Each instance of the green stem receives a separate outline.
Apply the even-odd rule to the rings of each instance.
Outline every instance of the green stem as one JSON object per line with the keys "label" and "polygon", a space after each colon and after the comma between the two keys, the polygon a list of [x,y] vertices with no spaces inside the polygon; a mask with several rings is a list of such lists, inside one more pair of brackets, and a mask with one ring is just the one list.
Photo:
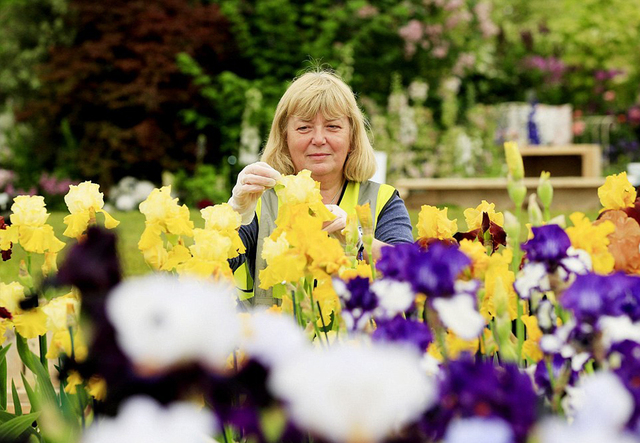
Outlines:
{"label": "green stem", "polygon": [[[7,369],[6,352],[0,363],[0,406],[3,410],[7,410],[7,400],[8,396],[7,383]],[[5,349],[0,345],[0,351]]]}
{"label": "green stem", "polygon": [[82,398],[84,396],[79,394],[77,395],[80,411],[81,425],[82,429],[85,429],[86,424],[85,419],[85,407]]}
{"label": "green stem", "polygon": [[313,325],[314,331],[314,332],[320,343],[324,346],[323,340],[322,340],[320,331],[317,325],[315,307],[315,305],[313,297],[312,292],[309,292],[310,301],[311,307],[311,321]]}
{"label": "green stem", "polygon": [[327,329],[323,316],[320,304],[316,301],[317,306],[320,318],[323,326],[323,330],[325,335],[325,339],[328,347],[330,346],[329,337],[328,339]]}
{"label": "green stem", "polygon": [[47,347],[47,339],[46,334],[44,334],[39,336],[40,361],[42,364],[46,372],[49,373],[48,363],[46,357],[48,345]]}
{"label": "green stem", "polygon": [[548,206],[544,206],[543,213],[544,221],[547,222],[551,219],[550,211],[550,207]]}

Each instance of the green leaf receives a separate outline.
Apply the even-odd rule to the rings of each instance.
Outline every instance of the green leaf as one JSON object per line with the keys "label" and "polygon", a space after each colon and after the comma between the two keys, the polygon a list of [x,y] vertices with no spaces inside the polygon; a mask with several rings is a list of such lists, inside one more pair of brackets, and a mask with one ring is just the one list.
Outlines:
{"label": "green leaf", "polygon": [[0,352],[0,407],[3,411],[7,409],[7,368],[6,353],[10,347],[8,346],[1,349]]}
{"label": "green leaf", "polygon": [[37,387],[42,398],[48,405],[55,406],[59,406],[58,399],[54,388],[50,378],[50,374],[46,370],[42,364],[38,359],[33,359],[34,374],[36,375],[36,379]]}
{"label": "green leaf", "polygon": [[22,415],[22,409],[20,399],[14,382],[13,379],[11,385],[12,391],[12,395],[14,406],[15,414],[18,415]]}
{"label": "green leaf", "polygon": [[0,423],[3,423],[8,421],[16,417],[16,415],[8,412],[6,411],[0,411]]}
{"label": "green leaf", "polygon": [[68,423],[75,423],[80,413],[83,413],[83,411],[78,412],[78,411],[74,406],[75,402],[72,402],[76,396],[67,393],[61,385],[60,392],[60,405],[62,412]]}
{"label": "green leaf", "polygon": [[23,336],[16,332],[16,344],[18,353],[22,361],[28,369],[35,373],[34,365],[34,361],[38,360],[38,356],[37,356],[29,349],[27,341]]}
{"label": "green leaf", "polygon": [[37,395],[26,379],[23,373],[21,375],[26,392],[30,402],[31,408],[31,412],[37,411],[41,409],[40,401]]}
{"label": "green leaf", "polygon": [[40,416],[40,412],[33,413],[16,417],[0,425],[0,441],[12,441],[17,440],[19,436],[23,434],[24,432],[32,429],[32,423]]}

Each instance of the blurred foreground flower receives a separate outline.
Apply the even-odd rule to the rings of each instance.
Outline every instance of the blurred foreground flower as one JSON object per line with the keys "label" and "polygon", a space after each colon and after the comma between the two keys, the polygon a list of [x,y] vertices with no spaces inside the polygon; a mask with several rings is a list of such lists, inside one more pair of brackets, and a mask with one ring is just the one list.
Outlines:
{"label": "blurred foreground flower", "polygon": [[148,397],[134,397],[125,402],[116,418],[101,418],[86,430],[81,443],[173,443],[177,442],[186,443],[209,443],[213,442],[211,435],[218,431],[214,416],[206,410],[189,403],[175,403],[164,407]]}
{"label": "blurred foreground flower", "polygon": [[235,290],[231,286],[161,274],[153,274],[127,280],[114,289],[107,300],[106,311],[109,319],[115,327],[117,343],[141,373],[158,373],[183,364],[198,362],[214,370],[221,370],[225,367],[227,358],[237,345],[240,337],[240,324],[235,312],[234,304]]}
{"label": "blurred foreground flower", "polygon": [[407,348],[376,344],[369,346],[334,345],[327,350],[305,352],[275,368],[269,380],[269,385],[273,393],[284,401],[295,423],[313,434],[334,442],[380,442],[397,430],[417,420],[421,413],[433,405],[436,396],[434,382],[419,370],[420,356]]}

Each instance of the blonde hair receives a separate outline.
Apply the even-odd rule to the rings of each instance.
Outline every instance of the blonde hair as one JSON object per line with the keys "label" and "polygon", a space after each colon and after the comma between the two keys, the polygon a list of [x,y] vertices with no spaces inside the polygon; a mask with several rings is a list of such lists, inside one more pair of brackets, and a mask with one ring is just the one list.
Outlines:
{"label": "blonde hair", "polygon": [[372,146],[367,134],[368,125],[356,101],[352,90],[334,73],[322,70],[314,72],[307,72],[293,81],[278,103],[268,139],[264,148],[261,159],[283,174],[292,174],[296,172],[288,149],[286,135],[288,119],[294,115],[306,120],[311,120],[320,112],[327,119],[347,117],[350,124],[350,151],[347,156],[344,167],[344,176],[348,181],[362,182],[370,179],[376,171],[376,162]]}

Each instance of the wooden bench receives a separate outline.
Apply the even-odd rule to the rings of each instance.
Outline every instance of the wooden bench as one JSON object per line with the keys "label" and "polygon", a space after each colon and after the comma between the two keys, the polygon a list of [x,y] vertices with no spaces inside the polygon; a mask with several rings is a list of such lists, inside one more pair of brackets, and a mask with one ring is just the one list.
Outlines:
{"label": "wooden bench", "polygon": [[[577,144],[565,146],[529,146],[520,148],[525,170],[524,183],[529,194],[536,191],[541,171],[551,172],[551,182],[554,188],[554,200],[551,208],[563,211],[600,209],[600,204],[596,189],[604,183],[602,176],[602,158],[600,145],[595,144]],[[514,206],[507,194],[507,178],[432,178],[400,179],[394,184],[409,208],[417,209],[424,204],[444,206],[476,207],[483,199],[495,203],[499,209],[510,210]]]}
{"label": "wooden bench", "polygon": [[590,178],[602,176],[602,155],[600,146],[596,144],[576,144],[564,146],[534,146],[520,147],[520,151],[523,159],[526,177],[539,177],[542,170],[550,172],[552,177],[588,177]]}
{"label": "wooden bench", "polygon": [[[512,210],[514,206],[507,193],[507,178],[423,178],[419,179],[401,179],[396,182],[395,186],[409,209],[418,209],[425,204],[442,207],[443,206],[476,207],[483,200],[496,204],[497,210]],[[600,177],[551,177],[551,182],[554,188],[554,198],[551,209],[566,211],[578,210],[583,211],[601,208],[597,192],[597,188],[604,184],[605,179]],[[535,192],[538,185],[539,178],[524,178],[524,183],[527,188],[528,194]]]}

